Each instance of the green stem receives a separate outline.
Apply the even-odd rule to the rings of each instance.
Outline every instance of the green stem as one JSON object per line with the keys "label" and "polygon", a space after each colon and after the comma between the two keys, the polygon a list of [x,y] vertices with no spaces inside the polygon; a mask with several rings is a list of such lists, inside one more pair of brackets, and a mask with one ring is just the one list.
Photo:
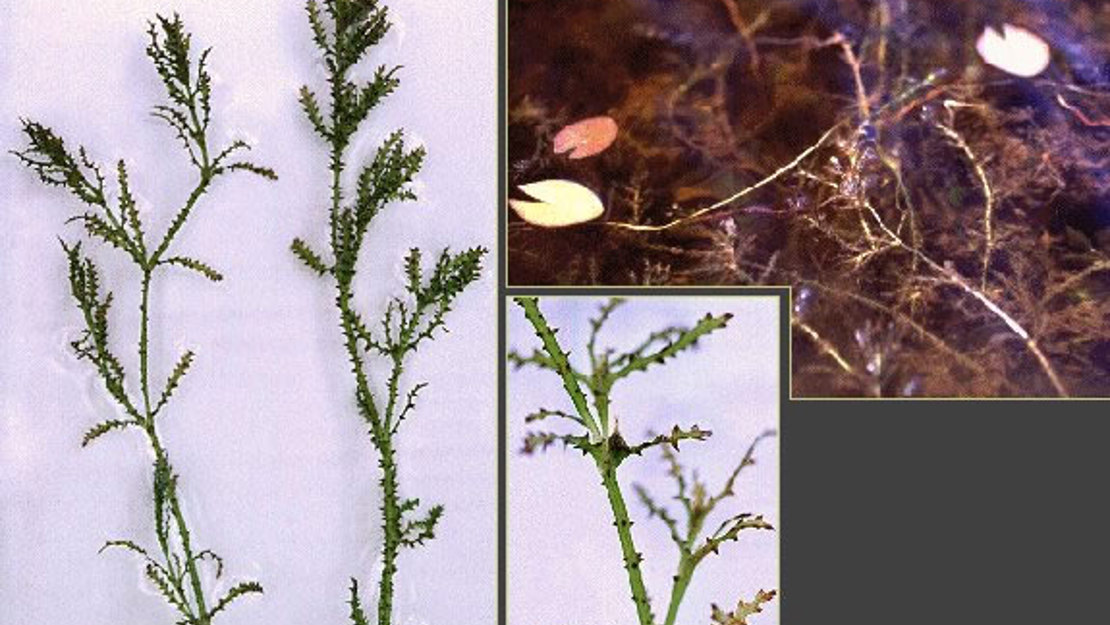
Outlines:
{"label": "green stem", "polygon": [[389,625],[391,621],[394,587],[393,579],[397,570],[396,563],[401,537],[401,514],[398,499],[398,487],[397,468],[391,438],[384,431],[380,436],[381,443],[379,447],[380,457],[379,465],[382,471],[381,485],[383,497],[383,544],[382,553],[384,565],[379,584],[378,625]]}
{"label": "green stem", "polygon": [[[157,461],[156,465],[161,464],[165,466],[168,473],[172,476],[172,470],[165,449],[161,443],[157,432],[150,399],[149,360],[150,289],[152,278],[152,269],[146,266],[143,270],[140,306],[141,320],[139,346],[140,366],[140,382],[145,414],[145,430]],[[195,625],[207,625],[210,621],[200,577],[192,552],[190,533],[180,505],[176,490],[171,477],[171,485],[165,494],[167,498],[184,554],[184,566],[189,578],[197,610]],[[165,537],[160,536],[159,540],[168,569],[173,571],[175,567],[172,549]],[[162,511],[156,508],[154,513],[159,516]]]}
{"label": "green stem", "polygon": [[[391,409],[384,417],[379,413],[370,390],[364,362],[358,345],[359,337],[351,304],[354,267],[343,266],[351,259],[341,259],[336,257],[336,304],[339,309],[345,345],[356,381],[358,405],[363,416],[370,426],[372,442],[379,453],[379,467],[381,471],[383,542],[382,548],[383,568],[379,582],[378,625],[387,625],[391,623],[394,588],[394,577],[397,571],[396,562],[401,540],[401,514],[398,491],[398,474],[389,421]],[[333,166],[334,180],[338,181],[341,165]],[[341,197],[337,190],[333,195],[333,206],[337,206]],[[395,366],[393,379],[400,373]],[[333,228],[332,238],[337,238],[337,234]]]}
{"label": "green stem", "polygon": [[162,262],[162,258],[177,234],[184,225],[196,204],[206,191],[211,183],[213,174],[208,168],[202,168],[197,185],[190,194],[184,206],[178,211],[158,246],[147,260],[145,270],[149,271]]}
{"label": "green stem", "polygon": [[586,398],[582,391],[576,374],[569,362],[567,355],[560,346],[555,336],[555,330],[551,329],[539,308],[538,301],[536,297],[515,297],[514,301],[523,309],[526,317],[535,330],[551,360],[554,368],[561,378],[564,386],[575,407],[576,411],[591,434],[591,440],[601,440],[605,435],[589,410]]}
{"label": "green stem", "polygon": [[593,390],[594,404],[599,423],[600,433],[601,438],[609,436],[612,432],[609,426],[609,415],[610,395],[611,387],[606,379],[599,380],[595,379],[594,383],[599,387]]}
{"label": "green stem", "polygon": [[679,608],[693,575],[694,569],[694,565],[685,553],[681,558],[677,573],[674,579],[674,584],[672,587],[671,597],[664,625],[674,625],[677,617]]}
{"label": "green stem", "polygon": [[140,310],[141,316],[141,321],[139,345],[140,371],[140,378],[145,417],[147,422],[148,432],[152,437],[152,442],[157,448],[157,438],[153,430],[152,408],[150,398],[148,344],[149,346],[149,299],[152,276],[151,268],[144,268],[142,277]]}
{"label": "green stem", "polygon": [[602,483],[606,490],[615,521],[614,520],[621,546],[623,559],[640,625],[655,625],[647,592],[640,567],[642,556],[636,551],[631,532],[632,521],[630,519],[623,495],[616,477],[616,468],[608,454],[602,457],[595,457],[602,479]]}

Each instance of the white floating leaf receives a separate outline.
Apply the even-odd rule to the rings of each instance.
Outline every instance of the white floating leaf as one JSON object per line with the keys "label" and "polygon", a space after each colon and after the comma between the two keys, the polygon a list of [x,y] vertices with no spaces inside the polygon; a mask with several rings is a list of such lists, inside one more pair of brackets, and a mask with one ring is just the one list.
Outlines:
{"label": "white floating leaf", "polygon": [[580,184],[568,180],[552,179],[521,185],[520,190],[539,201],[535,202],[515,199],[509,199],[510,207],[525,221],[534,225],[545,227],[562,227],[586,222],[600,217],[605,210],[600,198],[590,189]]}
{"label": "white floating leaf", "polygon": [[993,26],[987,26],[977,40],[976,49],[983,61],[1008,73],[1027,78],[1036,76],[1046,69],[1050,62],[1050,49],[1048,44],[1036,34],[1023,28],[1005,23],[1001,34]]}

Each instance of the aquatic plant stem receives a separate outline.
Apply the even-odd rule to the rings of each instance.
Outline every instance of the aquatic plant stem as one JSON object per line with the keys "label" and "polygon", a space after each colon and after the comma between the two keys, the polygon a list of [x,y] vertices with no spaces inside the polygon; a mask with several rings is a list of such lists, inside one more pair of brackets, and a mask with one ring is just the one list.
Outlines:
{"label": "aquatic plant stem", "polygon": [[616,468],[619,463],[609,451],[609,445],[605,444],[599,449],[594,458],[602,478],[602,484],[606,490],[621,547],[624,565],[640,625],[654,625],[654,618],[651,611],[650,602],[641,571],[642,555],[636,550],[631,531],[632,522],[629,516],[622,492],[616,477]]}
{"label": "aquatic plant stem", "polygon": [[[379,328],[366,325],[355,306],[355,278],[372,220],[388,205],[417,199],[410,186],[422,166],[425,154],[424,148],[406,149],[402,130],[394,131],[362,166],[350,202],[344,199],[343,177],[348,167],[347,148],[370,112],[399,85],[395,67],[379,66],[370,81],[356,83],[349,74],[370,49],[381,41],[391,27],[386,8],[374,0],[306,0],[306,8],[315,43],[322,52],[327,73],[327,101],[323,107],[308,85],[300,89],[300,105],[316,133],[326,142],[330,177],[328,221],[329,256],[317,253],[303,239],[294,239],[290,250],[332,289],[346,355],[355,383],[355,405],[377,453],[382,567],[378,581],[377,625],[392,623],[397,562],[402,548],[414,548],[435,537],[434,530],[444,510],[442,505],[432,505],[418,516],[419,498],[402,497],[394,436],[426,383],[418,383],[400,393],[406,359],[426,339],[434,338],[455,298],[480,275],[480,261],[486,250],[480,247],[453,254],[444,248],[430,276],[423,275],[421,249],[411,248],[405,259],[405,295],[388,297]],[[370,620],[362,609],[357,578],[350,579],[349,617],[353,625],[369,625]],[[389,362],[390,368],[381,389],[373,390],[371,362],[375,357]],[[376,249],[366,255],[380,255]]]}
{"label": "aquatic plant stem", "polygon": [[70,290],[84,319],[85,329],[81,337],[70,343],[79,360],[88,359],[95,367],[107,391],[128,417],[108,419],[85,431],[82,447],[107,433],[133,427],[142,430],[154,456],[152,488],[154,529],[158,550],[149,552],[134,540],[108,540],[101,549],[122,548],[142,557],[145,575],[159,593],[183,618],[177,621],[180,625],[210,625],[214,616],[244,594],[264,592],[261,585],[252,581],[238,582],[216,601],[207,601],[199,567],[205,559],[216,566],[216,578],[222,575],[223,560],[210,549],[196,551],[177,489],[177,479],[155,422],[193,362],[193,351],[184,351],[154,401],[150,374],[151,296],[158,267],[175,265],[195,272],[216,283],[223,276],[208,264],[192,256],[164,257],[202,196],[208,191],[212,181],[222,174],[242,170],[273,180],[277,178],[274,171],[245,160],[223,164],[224,159],[250,145],[235,140],[214,158],[210,158],[207,137],[210,109],[211,77],[206,68],[208,49],[195,62],[191,54],[191,36],[178,16],[167,18],[159,15],[150,25],[147,52],[166,88],[167,103],[155,105],[153,115],[168,124],[180,140],[199,176],[196,184],[151,252],[148,246],[141,213],[131,188],[125,160],[119,159],[116,168],[118,194],[112,199],[105,189],[106,177],[82,146],[73,151],[48,127],[30,120],[22,120],[29,147],[13,153],[47,185],[65,187],[87,207],[69,221],[80,221],[87,235],[125,253],[139,273],[138,398],[127,389],[125,369],[111,348],[109,321],[112,293],[102,294],[99,272],[93,258],[83,255],[80,244],[61,243],[68,258]]}
{"label": "aquatic plant stem", "polygon": [[[987,292],[991,261],[995,242],[993,226],[995,201],[993,190],[985,171],[982,162],[975,154],[963,137],[955,129],[952,125],[938,123],[934,126],[939,130],[963,153],[975,172],[983,192],[984,198],[983,221],[983,236],[984,240],[979,291]],[[951,114],[956,105],[951,101],[946,101],[945,105]]]}
{"label": "aquatic plant stem", "polygon": [[603,434],[589,408],[585,397],[579,384],[579,378],[571,367],[567,355],[560,346],[555,336],[555,330],[551,329],[538,306],[538,297],[517,297],[513,299],[523,310],[526,317],[536,332],[551,360],[551,365],[559,375],[579,417],[593,439],[603,439]]}
{"label": "aquatic plant stem", "polygon": [[678,614],[679,608],[692,578],[695,568],[691,558],[684,554],[681,558],[677,573],[674,578],[673,586],[667,614],[663,625],[674,625]]}
{"label": "aquatic plant stem", "polygon": [[[513,350],[508,358],[518,366],[530,365],[556,372],[577,414],[542,409],[526,418],[530,422],[556,416],[572,421],[585,428],[584,434],[529,433],[525,441],[525,453],[542,450],[557,440],[580,450],[592,459],[605,489],[621,549],[622,559],[639,625],[656,625],[641,567],[643,556],[636,548],[625,497],[617,477],[617,469],[626,460],[656,446],[677,450],[680,442],[686,440],[705,440],[711,433],[695,425],[685,430],[675,425],[668,434],[657,435],[630,446],[620,434],[617,421],[609,419],[611,393],[616,382],[632,374],[659,365],[696,345],[699,339],[726,326],[733,315],[705,315],[692,326],[672,326],[649,334],[647,339],[627,353],[609,349],[599,351],[596,347],[597,336],[612,312],[625,301],[615,297],[601,306],[598,317],[589,320],[591,331],[585,347],[591,367],[588,373],[574,368],[556,337],[558,330],[550,326],[539,307],[538,297],[513,297],[544,347],[525,357]],[[672,534],[682,553],[679,574],[675,576],[667,622],[672,625],[694,569],[704,554],[692,547],[706,515],[715,503],[711,503],[690,519],[690,538],[680,540],[672,525]],[[592,410],[582,386],[587,388],[593,399]],[[723,535],[714,539],[713,550],[723,539]],[[662,514],[657,507],[651,507],[652,513]],[[647,496],[637,488],[642,498]]]}
{"label": "aquatic plant stem", "polygon": [[725,208],[737,201],[770,184],[796,168],[807,158],[820,148],[840,129],[844,126],[844,121],[830,127],[819,137],[817,141],[803,150],[790,161],[759,181],[748,186],[723,199],[705,207],[661,225],[644,225],[619,222],[603,222],[604,226],[640,232],[657,232],[669,230],[676,227],[696,221],[710,214]]}
{"label": "aquatic plant stem", "polygon": [[383,501],[383,532],[384,538],[382,553],[384,565],[379,585],[378,624],[387,625],[391,622],[394,588],[394,576],[397,569],[396,564],[401,538],[401,515],[398,500],[398,488],[397,467],[390,438],[385,436],[379,450],[380,454],[379,465],[382,473],[381,482]]}
{"label": "aquatic plant stem", "polygon": [[[353,271],[341,271],[337,262],[336,281],[336,302],[339,309],[345,344],[356,381],[356,395],[359,411],[370,428],[371,439],[378,453],[379,478],[382,500],[381,505],[383,540],[381,551],[383,566],[378,585],[378,625],[388,625],[391,621],[395,574],[397,570],[396,562],[401,540],[401,520],[397,473],[398,469],[388,424],[388,414],[384,420],[376,406],[365,369],[365,363],[358,346],[359,338],[357,315],[351,306]],[[399,378],[399,368],[395,362],[390,379]],[[338,161],[333,167],[336,177],[340,175],[342,164]],[[332,195],[337,207],[341,201],[341,192],[337,192]]]}
{"label": "aquatic plant stem", "polygon": [[921,261],[940,275],[942,280],[959,287],[974,298],[995,315],[1016,335],[1022,340],[1028,350],[1034,357],[1060,397],[1069,397],[1070,393],[1056,372],[1052,364],[1039,346],[1036,340],[1011,316],[982,291],[970,284],[953,268],[947,267],[937,262],[920,250],[909,245],[888,227],[883,219],[869,202],[865,202],[865,206],[885,234],[898,246],[921,259]]}
{"label": "aquatic plant stem", "polygon": [[[176,482],[168,456],[158,436],[153,409],[150,401],[149,360],[150,294],[153,275],[152,269],[147,266],[142,268],[139,347],[140,367],[140,384],[144,407],[145,432],[156,458],[154,482],[156,502],[163,496],[169,505],[185,558],[183,565],[188,576],[195,603],[195,625],[208,625],[210,621],[206,600],[191,544],[190,532],[177,495]],[[168,567],[173,571],[175,559],[169,545],[168,536],[159,532],[159,542]],[[162,527],[162,511],[156,503],[154,512],[156,519],[156,528]],[[168,484],[159,484],[159,469],[169,476]],[[166,486],[166,492],[157,492],[162,486]]]}

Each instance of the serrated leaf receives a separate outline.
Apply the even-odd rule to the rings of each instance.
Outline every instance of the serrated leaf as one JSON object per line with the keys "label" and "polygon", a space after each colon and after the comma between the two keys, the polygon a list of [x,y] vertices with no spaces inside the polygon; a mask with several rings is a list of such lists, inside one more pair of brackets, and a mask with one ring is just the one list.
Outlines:
{"label": "serrated leaf", "polygon": [[128,173],[125,162],[121,159],[117,163],[117,178],[120,189],[119,203],[121,212],[125,217],[131,229],[134,241],[141,253],[145,251],[143,226],[137,204],[131,192]]}
{"label": "serrated leaf", "polygon": [[32,169],[44,184],[55,186],[63,186],[84,203],[102,207],[106,204],[104,195],[103,178],[97,165],[89,160],[83,147],[79,147],[76,156],[66,148],[64,140],[48,127],[28,119],[21,119],[22,129],[29,143],[27,149],[12,152],[26,166]]}
{"label": "serrated leaf", "polygon": [[323,117],[315,94],[306,86],[302,86],[299,95],[299,100],[303,111],[317,133],[326,140],[330,139],[331,134]]}
{"label": "serrated leaf", "polygon": [[150,557],[147,551],[132,541],[128,540],[112,540],[106,542],[97,553],[101,553],[110,548],[122,548],[133,552],[141,556],[145,559],[150,560]]}
{"label": "serrated leaf", "polygon": [[[400,541],[402,545],[411,548],[422,544],[426,541],[435,537],[434,532],[436,526],[444,511],[444,506],[436,505],[429,509],[424,517],[416,520],[408,521],[403,529]],[[415,502],[418,500],[409,500]],[[413,507],[418,504],[414,503]]]}
{"label": "serrated leaf", "polygon": [[369,625],[367,618],[362,608],[358,591],[358,583],[355,578],[351,578],[350,595],[349,603],[350,609],[349,617],[351,621],[352,625]]}
{"label": "serrated leaf", "polygon": [[601,216],[605,210],[601,199],[590,189],[578,183],[566,180],[554,179],[521,185],[518,189],[539,201],[530,201],[515,199],[509,199],[510,206],[525,222],[542,227],[563,227],[588,222]]}
{"label": "serrated leaf", "polygon": [[738,603],[737,608],[731,612],[726,612],[713,604],[711,618],[713,623],[720,625],[749,625],[748,619],[753,615],[762,612],[762,606],[774,599],[777,594],[774,590],[769,591],[759,590],[752,602],[745,602],[742,598]]}
{"label": "serrated leaf", "polygon": [[192,562],[200,562],[206,559],[211,560],[216,566],[215,576],[218,580],[222,576],[224,565],[223,559],[210,549],[206,549],[192,556]]}
{"label": "serrated leaf", "polygon": [[247,582],[241,582],[232,587],[216,604],[209,613],[210,618],[223,610],[239,597],[248,594],[262,594],[264,591],[262,586],[258,582],[251,581]]}
{"label": "serrated leaf", "polygon": [[573,447],[585,452],[597,445],[590,442],[588,436],[564,435],[548,432],[527,432],[524,438],[521,454],[529,455],[544,451],[553,444],[561,442],[564,447]]}
{"label": "serrated leaf", "polygon": [[155,566],[154,564],[148,563],[145,568],[145,573],[147,577],[153,584],[164,598],[184,616],[191,621],[193,617],[188,605],[178,593],[173,583],[160,568]]}
{"label": "serrated leaf", "polygon": [[125,428],[136,424],[132,421],[114,420],[107,420],[96,425],[85,433],[82,440],[81,446],[85,447],[99,437],[113,430]]}
{"label": "serrated leaf", "polygon": [[174,257],[163,260],[164,264],[180,266],[199,273],[213,282],[218,282],[223,280],[223,275],[212,267],[204,262],[192,258],[184,257]]}
{"label": "serrated leaf", "polygon": [[420,248],[411,248],[404,262],[407,285],[408,292],[414,295],[418,295],[421,290],[420,286],[422,277],[421,262],[422,254]]}
{"label": "serrated leaf", "polygon": [[278,180],[278,174],[271,168],[262,166],[248,162],[235,162],[223,168],[230,171],[246,171],[257,175],[266,179],[274,181]]}
{"label": "serrated leaf", "polygon": [[194,359],[195,354],[191,350],[187,350],[182,354],[168,378],[159,400],[151,413],[156,416],[169,400],[179,385],[181,380],[188,372]]}
{"label": "serrated leaf", "polygon": [[91,213],[87,213],[76,217],[74,219],[80,220],[86,231],[89,235],[100,239],[112,246],[122,250],[130,252],[130,241],[126,231],[109,223],[99,216]]}
{"label": "serrated leaf", "polygon": [[688,328],[675,326],[653,333],[636,349],[617,358],[612,365],[615,370],[614,376],[618,378],[626,376],[634,372],[646,370],[649,366],[662,363],[668,358],[674,357],[682,351],[696,347],[699,340],[706,335],[726,327],[732,317],[731,312],[716,316],[707,313],[695,326]]}
{"label": "serrated leaf", "polygon": [[689,440],[704,441],[712,435],[711,431],[701,429],[696,424],[689,429],[683,429],[676,425],[674,426],[669,434],[662,434],[655,436],[644,442],[627,449],[625,454],[639,454],[649,448],[660,445],[668,445],[677,451],[679,448],[679,443],[684,440]]}
{"label": "serrated leaf", "polygon": [[329,272],[329,268],[320,256],[303,241],[299,238],[295,238],[291,245],[291,249],[296,256],[309,268],[316,272],[318,275],[322,276]]}
{"label": "serrated leaf", "polygon": [[318,3],[314,0],[309,0],[306,4],[306,9],[313,34],[314,41],[321,50],[326,51],[330,50],[327,35],[319,9]]}
{"label": "serrated leaf", "polygon": [[552,417],[557,417],[569,420],[584,426],[585,424],[580,417],[560,410],[554,410],[541,408],[525,416],[525,423],[530,423],[543,420]]}

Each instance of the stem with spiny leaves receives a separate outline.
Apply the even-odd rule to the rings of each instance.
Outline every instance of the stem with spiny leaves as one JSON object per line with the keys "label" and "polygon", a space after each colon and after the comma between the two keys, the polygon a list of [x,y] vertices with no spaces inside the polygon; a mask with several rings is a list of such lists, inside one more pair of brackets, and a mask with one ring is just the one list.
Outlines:
{"label": "stem with spiny leaves", "polygon": [[640,625],[654,625],[654,619],[651,609],[649,596],[644,582],[641,568],[642,556],[636,549],[631,531],[632,524],[616,474],[617,464],[608,452],[608,444],[593,456],[610,504],[622,552],[622,556],[638,618]]}
{"label": "stem with spiny leaves", "polygon": [[[754,463],[752,456],[756,443],[774,434],[771,430],[758,436],[719,494],[706,498],[703,484],[694,476],[695,489],[692,497],[686,493],[686,482],[675,457],[681,440],[704,440],[712,434],[695,426],[685,430],[676,426],[669,432],[630,446],[620,433],[615,419],[610,421],[611,393],[617,381],[655,366],[695,346],[701,338],[726,326],[732,315],[706,315],[691,327],[672,326],[652,333],[636,349],[618,355],[611,349],[598,351],[596,342],[599,331],[624,300],[615,298],[600,306],[599,316],[590,320],[591,331],[586,346],[590,371],[576,370],[540,309],[537,297],[515,297],[514,302],[521,308],[542,346],[527,357],[513,350],[507,358],[518,367],[533,366],[557,373],[574,408],[574,413],[543,408],[527,416],[526,423],[557,417],[575,423],[586,431],[580,434],[560,434],[548,432],[529,432],[525,438],[524,453],[540,452],[557,441],[591,456],[605,489],[621,549],[622,559],[639,625],[656,625],[642,571],[643,555],[636,550],[631,520],[618,478],[618,469],[625,460],[658,445],[671,465],[670,473],[679,484],[678,500],[682,501],[689,517],[685,536],[681,536],[675,519],[639,485],[632,485],[652,516],[658,516],[666,522],[680,555],[664,625],[674,625],[697,564],[726,541],[735,540],[742,529],[772,529],[760,516],[741,514],[728,519],[702,544],[697,544],[706,519],[719,501],[730,496],[737,476],[744,467]],[[754,613],[775,594],[762,591],[753,603],[741,602],[736,613]],[[725,614],[717,609],[714,616]]]}
{"label": "stem with spiny leaves", "polygon": [[[383,542],[381,549],[383,567],[378,583],[378,625],[391,623],[397,560],[402,547],[414,547],[434,537],[434,528],[442,513],[442,506],[431,506],[422,517],[412,518],[420,500],[401,497],[394,435],[425,384],[417,384],[408,391],[403,407],[398,400],[406,358],[445,324],[443,319],[455,297],[479,276],[483,247],[452,254],[443,250],[430,277],[422,275],[420,249],[411,249],[405,261],[407,297],[389,298],[379,332],[364,324],[354,305],[354,279],[371,221],[386,205],[416,198],[409,185],[423,163],[424,149],[406,150],[401,132],[392,133],[359,175],[357,191],[348,203],[344,201],[343,179],[349,142],[377,102],[396,88],[395,68],[379,67],[368,84],[355,84],[348,74],[365,54],[384,37],[390,27],[385,8],[375,0],[307,0],[306,9],[316,45],[322,50],[328,77],[329,108],[326,115],[311,88],[302,87],[299,100],[314,130],[328,145],[330,184],[328,231],[331,255],[326,260],[301,239],[293,240],[292,252],[319,276],[332,280],[345,350],[355,381],[355,404],[378,454]],[[376,398],[371,385],[368,362],[374,355],[388,360],[390,367],[382,397]],[[352,577],[349,605],[351,621],[356,625],[368,625],[358,594],[358,581]]]}
{"label": "stem with spiny leaves", "polygon": [[222,559],[208,549],[196,553],[177,489],[177,480],[155,420],[190,367],[194,353],[186,351],[171,372],[156,404],[153,400],[150,376],[151,293],[157,268],[174,264],[195,271],[215,282],[223,277],[209,265],[189,256],[164,257],[195,206],[217,176],[242,169],[269,179],[277,179],[273,170],[244,161],[224,165],[224,158],[248,145],[236,141],[210,161],[207,139],[211,79],[204,67],[208,52],[202,53],[194,79],[189,35],[176,14],[172,19],[159,16],[150,24],[148,53],[166,88],[169,103],[155,106],[154,115],[174,128],[200,178],[153,251],[148,251],[141,216],[131,191],[125,160],[117,161],[118,199],[111,203],[105,189],[105,176],[82,147],[73,153],[53,130],[34,121],[22,120],[29,147],[13,153],[47,185],[64,187],[88,208],[74,218],[83,224],[88,235],[124,252],[140,273],[140,322],[138,342],[140,400],[133,399],[125,384],[125,370],[110,346],[108,314],[113,294],[101,295],[99,272],[92,258],[82,255],[81,244],[61,244],[68,258],[70,287],[86,326],[82,337],[70,343],[79,359],[90,359],[110,396],[119,404],[128,418],[103,421],[86,432],[82,447],[111,431],[135,427],[142,430],[154,455],[153,488],[155,534],[161,561],[132,540],[110,540],[101,548],[118,547],[134,552],[144,559],[146,575],[167,602],[181,614],[181,625],[210,625],[214,616],[243,594],[263,592],[258,582],[239,582],[214,604],[207,602],[198,563],[207,558],[217,565],[216,577],[222,574]]}

